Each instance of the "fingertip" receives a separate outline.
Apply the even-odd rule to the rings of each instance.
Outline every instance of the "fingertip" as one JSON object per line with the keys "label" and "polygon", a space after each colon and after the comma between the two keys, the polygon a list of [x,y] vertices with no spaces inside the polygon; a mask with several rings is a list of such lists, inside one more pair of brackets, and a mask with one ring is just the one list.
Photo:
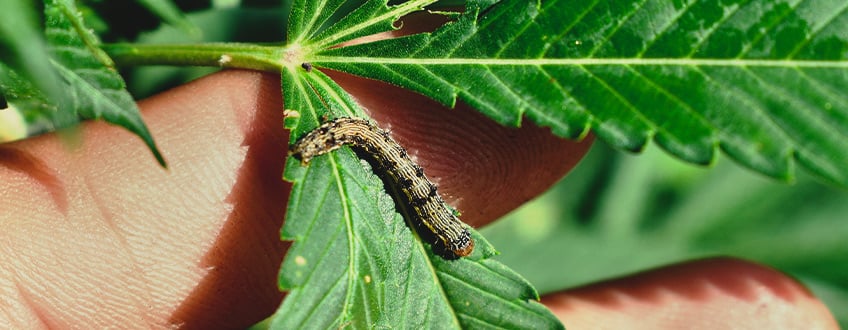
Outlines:
{"label": "fingertip", "polygon": [[746,261],[730,258],[711,258],[669,266],[628,277],[603,282],[567,291],[547,295],[541,299],[568,328],[615,329],[625,328],[632,329],[713,329],[717,328],[760,329],[778,328],[789,329],[838,329],[837,323],[824,304],[813,296],[805,287],[793,279],[773,269]]}
{"label": "fingertip", "polygon": [[328,72],[340,85],[354,95],[367,112],[409,152],[410,157],[425,169],[425,173],[439,188],[439,192],[449,204],[461,212],[463,221],[474,226],[480,226],[496,219],[545,191],[573,168],[586,153],[593,142],[591,137],[579,142],[554,136],[549,129],[536,126],[526,119],[520,128],[506,127],[495,122],[464,104],[459,104],[456,109],[450,109],[419,94],[380,82],[335,72]]}

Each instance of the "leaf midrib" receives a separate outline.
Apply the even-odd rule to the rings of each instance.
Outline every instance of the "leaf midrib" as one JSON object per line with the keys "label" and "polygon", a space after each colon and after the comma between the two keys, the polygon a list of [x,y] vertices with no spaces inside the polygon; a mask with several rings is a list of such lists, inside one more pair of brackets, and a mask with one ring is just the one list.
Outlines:
{"label": "leaf midrib", "polygon": [[486,58],[402,58],[368,57],[328,56],[316,55],[312,57],[314,63],[367,63],[390,64],[423,65],[478,65],[501,66],[538,66],[549,65],[572,66],[678,66],[701,67],[765,67],[788,68],[835,68],[844,69],[848,68],[848,61],[761,59],[691,59],[669,58],[579,58],[557,59],[508,59]]}
{"label": "leaf midrib", "polygon": [[348,251],[349,255],[348,264],[348,269],[345,300],[342,310],[339,315],[343,317],[349,313],[348,308],[353,300],[356,275],[355,264],[356,254],[355,241],[353,225],[353,217],[350,211],[349,202],[350,198],[346,192],[347,190],[341,177],[341,166],[336,159],[336,155],[332,155],[329,159],[332,172],[340,198],[342,206],[344,223],[346,227],[346,233],[348,241]]}

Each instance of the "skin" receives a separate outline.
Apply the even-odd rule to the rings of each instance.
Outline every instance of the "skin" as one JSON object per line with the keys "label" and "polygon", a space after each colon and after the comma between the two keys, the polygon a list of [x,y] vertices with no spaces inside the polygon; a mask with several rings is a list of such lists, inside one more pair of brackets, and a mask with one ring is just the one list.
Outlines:
{"label": "skin", "polygon": [[[139,102],[143,117],[168,162],[169,169],[160,168],[142,142],[127,131],[101,122],[86,122],[69,135],[49,134],[0,146],[0,309],[0,328],[36,329],[41,328],[243,328],[264,319],[276,309],[284,295],[276,287],[277,271],[289,243],[278,240],[291,185],[281,180],[289,133],[282,129],[283,106],[278,75],[225,70]],[[521,129],[504,128],[460,104],[457,109],[447,109],[419,95],[381,83],[330,72],[333,78],[349,91],[382,127],[404,146],[437,185],[446,202],[461,211],[463,221],[476,227],[484,226],[546,190],[578,163],[591,145],[591,138],[579,143],[556,138],[544,129],[525,123]],[[547,295],[541,299],[570,329],[716,329],[729,328],[838,329],[827,308],[800,284],[782,273],[750,262],[728,258],[714,258],[673,265],[640,274]],[[369,37],[354,42],[433,29],[445,21],[441,17],[414,15],[404,19],[403,30]]]}
{"label": "skin", "polygon": [[[110,326],[137,328],[209,328],[245,327],[273,313],[283,296],[276,287],[276,273],[288,244],[278,241],[290,185],[280,180],[288,138],[282,127],[282,101],[276,76],[248,71],[227,71],[206,77],[140,102],[143,115],[168,162],[169,169],[160,168],[141,141],[122,129],[99,122],[86,122],[75,132],[82,141],[74,145],[53,133],[0,146],[0,224],[0,328],[99,328]],[[590,141],[572,142],[552,137],[547,130],[525,124],[520,130],[501,127],[463,106],[453,110],[445,109],[420,96],[373,81],[336,74],[334,78],[355,95],[377,121],[407,147],[439,185],[448,202],[463,212],[463,220],[475,226],[483,226],[545,190],[575,165],[590,146]],[[730,328],[803,328],[836,329],[836,324],[825,307],[800,284],[780,272],[744,261],[723,258],[697,261],[549,295],[542,300],[570,328]],[[531,166],[535,172],[521,171]]]}

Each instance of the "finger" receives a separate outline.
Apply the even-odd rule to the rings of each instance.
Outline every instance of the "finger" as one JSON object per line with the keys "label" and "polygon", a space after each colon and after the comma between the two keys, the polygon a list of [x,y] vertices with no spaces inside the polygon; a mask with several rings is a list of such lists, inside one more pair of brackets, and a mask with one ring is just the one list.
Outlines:
{"label": "finger", "polygon": [[[138,139],[119,128],[99,123],[87,123],[81,128],[83,144],[76,150],[68,150],[63,143],[51,135],[3,146],[2,169],[4,199],[3,209],[19,211],[6,213],[9,224],[4,255],[8,293],[26,305],[14,310],[30,312],[21,319],[37,320],[51,325],[74,324],[106,325],[136,317],[135,324],[247,325],[271,313],[281,298],[273,284],[283,248],[277,239],[288,187],[279,180],[287,142],[281,124],[279,81],[274,76],[232,71],[208,77],[141,102],[145,118],[171,167],[162,171]],[[465,109],[469,128],[481,124],[493,129],[500,128]],[[363,103],[375,104],[370,95],[367,91],[357,95]],[[98,299],[87,300],[74,294],[98,292]],[[463,186],[447,183],[443,189],[463,192]],[[421,160],[441,155],[423,150]],[[426,105],[421,97],[406,110]],[[485,139],[460,140],[457,145],[470,141],[483,145]],[[51,244],[33,242],[33,237],[42,237]],[[374,114],[390,108],[373,106]],[[517,195],[514,205],[529,197]],[[503,159],[523,159],[527,157],[509,157],[508,151]],[[506,133],[521,141],[522,134]],[[398,124],[397,134],[408,133]],[[59,260],[47,265],[42,260]],[[500,147],[486,152],[499,153]],[[473,181],[475,171],[466,180]],[[28,205],[34,209],[20,211]]]}
{"label": "finger", "polygon": [[462,103],[455,109],[449,109],[421,95],[377,81],[334,72],[329,74],[344,88],[352,93],[371,116],[399,142],[424,169],[426,174],[438,187],[446,201],[461,212],[463,221],[476,227],[493,221],[549,188],[578,163],[591,146],[591,138],[578,142],[556,137],[546,128],[541,128],[526,120],[520,128],[511,128],[500,125]]}
{"label": "finger", "polygon": [[[214,75],[141,102],[144,117],[170,164],[169,171],[157,167],[148,150],[133,136],[119,128],[99,123],[87,123],[81,128],[83,145],[72,151],[52,135],[3,146],[1,171],[4,210],[18,210],[4,213],[7,239],[2,242],[6,293],[22,304],[13,309],[20,320],[34,320],[50,325],[76,324],[102,325],[130,321],[135,324],[248,325],[271,313],[281,298],[274,285],[278,264],[285,246],[279,243],[278,232],[285,208],[288,186],[279,179],[287,140],[280,127],[282,120],[278,78],[268,75],[233,71]],[[500,128],[464,109],[467,125]],[[442,189],[460,195],[476,188],[446,183]],[[421,161],[437,164],[441,155],[422,148]],[[428,145],[405,137],[414,135],[399,125],[395,133],[412,143]],[[401,110],[414,110],[426,103],[421,98]],[[458,146],[469,141],[483,145],[486,140],[457,138]],[[358,94],[363,103],[374,104],[369,93]],[[98,292],[98,299],[84,299],[87,292]],[[506,133],[516,140],[526,139],[519,133]],[[469,174],[465,182],[473,182],[475,175],[489,170]],[[529,197],[516,194],[513,205]],[[528,136],[549,136],[541,130]],[[510,157],[507,151],[503,159],[524,159],[528,157]],[[498,155],[500,147],[485,152]],[[375,107],[374,114],[390,107]],[[484,161],[472,166],[483,167],[490,162]],[[475,209],[473,198],[467,208]],[[539,181],[537,187],[551,184]]]}
{"label": "finger", "polygon": [[[448,203],[460,212],[463,221],[473,226],[482,226],[497,219],[543,192],[565,175],[583,158],[593,142],[593,135],[579,142],[556,137],[546,128],[540,128],[525,118],[521,128],[511,128],[500,125],[461,102],[452,110],[422,95],[377,81],[330,71],[329,75],[343,87],[354,95],[372,118],[379,122],[381,127],[390,130],[393,137],[409,151],[414,160],[425,169],[425,173],[439,188],[439,192]],[[345,44],[355,44],[435,30],[449,20],[447,16],[425,12],[416,12],[402,18],[401,29],[356,39]],[[540,109],[544,111],[569,111],[569,109]]]}
{"label": "finger", "polygon": [[170,166],[167,170],[160,168],[140,140],[123,129],[97,122],[84,123],[80,130],[82,145],[71,150],[53,134],[3,146],[0,152],[0,221],[4,226],[0,248],[0,292],[6,317],[26,323],[11,328],[31,328],[35,326],[101,328],[118,324],[148,325],[155,328],[165,325],[244,327],[269,315],[282,298],[276,287],[276,276],[284,246],[278,239],[289,187],[280,179],[288,137],[283,129],[279,80],[275,76],[243,71],[230,71],[207,77],[141,102],[142,114]]}
{"label": "finger", "polygon": [[559,317],[567,328],[580,329],[838,329],[838,325],[826,307],[798,282],[775,270],[745,261],[727,258],[716,258],[696,261],[670,266],[625,278],[600,283],[543,297],[542,301]]}

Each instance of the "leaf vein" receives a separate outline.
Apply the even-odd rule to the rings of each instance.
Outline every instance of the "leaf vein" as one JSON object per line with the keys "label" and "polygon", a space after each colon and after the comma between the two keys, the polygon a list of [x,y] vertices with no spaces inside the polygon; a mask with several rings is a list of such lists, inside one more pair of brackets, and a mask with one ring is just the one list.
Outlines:
{"label": "leaf vein", "polygon": [[[746,104],[748,108],[759,113],[761,117],[767,120],[775,130],[781,140],[782,144],[794,145],[795,144],[793,140],[775,119],[774,117],[770,116],[766,110],[761,107],[761,103],[753,98],[749,94],[741,93],[736,89],[732,88],[720,80],[715,79],[706,72],[696,67],[695,70],[699,73],[709,82],[728,92],[731,95],[736,97],[732,98]],[[726,136],[723,131],[719,131],[722,136]]]}
{"label": "leaf vein", "polygon": [[[568,111],[575,111],[586,116],[591,121],[597,120],[597,118],[587,110],[588,108],[585,103],[571,95],[558,80],[553,77],[548,70],[545,69],[544,66],[537,66],[541,73],[549,79],[555,87],[564,96],[566,100],[570,100],[578,105],[577,109],[572,108]],[[546,119],[550,122],[558,122],[561,126],[565,123],[558,120],[556,120],[545,111],[539,111],[536,115]],[[583,135],[587,127],[586,123],[584,123],[581,135]]]}
{"label": "leaf vein", "polygon": [[[490,57],[496,58],[500,58],[502,53],[510,47],[515,41],[520,39],[524,33],[528,31],[529,28],[535,24],[535,20],[528,20],[525,24],[519,28],[517,33],[513,36],[505,43],[501,45],[501,47]],[[538,10],[533,17],[538,17],[539,13]]]}
{"label": "leaf vein", "polygon": [[822,92],[827,95],[832,102],[839,103],[836,105],[832,105],[838,109],[848,110],[848,104],[845,103],[845,96],[843,91],[834,89],[834,87],[828,84],[823,83],[814,76],[810,76],[803,70],[797,70],[800,76],[806,81],[810,82],[810,84],[815,85],[816,89]]}
{"label": "leaf vein", "polygon": [[[328,294],[323,295],[320,300],[313,305],[310,309],[309,313],[307,313],[303,319],[305,324],[320,323],[318,322],[310,322],[310,319],[314,316],[321,314],[317,314],[322,303],[332,296],[331,292],[334,292],[335,288],[342,284],[344,276],[344,273],[340,273],[329,290],[327,290]],[[341,316],[346,314],[343,312],[338,315]]]}
{"label": "leaf vein", "polygon": [[[526,300],[516,299],[508,299],[497,295],[480,286],[476,286],[471,283],[453,275],[453,274],[442,272],[441,275],[457,283],[455,285],[460,285],[475,291],[480,295],[483,295],[493,297],[497,300],[503,301],[510,305],[521,308],[521,304],[526,302]],[[539,316],[544,316],[538,311],[530,309],[528,312],[535,314]]]}
{"label": "leaf vein", "polygon": [[[592,11],[598,4],[601,0],[594,0],[591,5],[586,7],[586,9],[582,12],[567,26],[561,31],[557,35],[553,40],[561,40],[567,34]],[[537,58],[544,58],[554,44],[553,42],[549,42],[544,45],[540,54]],[[550,1],[551,6],[558,2]],[[548,6],[544,7],[548,9]]]}
{"label": "leaf vein", "polygon": [[683,57],[689,58],[694,57],[695,53],[698,51],[705,41],[709,40],[719,28],[720,28],[739,12],[743,6],[737,4],[730,12],[725,14],[721,19],[717,21],[708,29],[706,34],[699,38],[697,43],[692,46],[690,52]]}
{"label": "leaf vein", "polygon": [[627,67],[628,71],[629,71],[642,78],[654,88],[667,97],[675,103],[681,106],[681,108],[697,120],[703,125],[710,128],[714,131],[716,130],[714,125],[700,113],[695,110],[689,103],[669,91],[657,82],[631,67]]}
{"label": "leaf vein", "polygon": [[612,38],[630,19],[644,7],[648,0],[642,0],[638,5],[633,7],[631,11],[622,16],[622,18],[615,27],[608,31],[606,35],[602,39],[603,42],[599,42],[587,53],[586,57],[594,57],[595,53],[600,50],[602,46]]}
{"label": "leaf vein", "polygon": [[[770,82],[754,72],[747,70],[743,71],[750,75],[764,86],[770,92],[776,96],[778,96],[792,100],[791,103],[803,107],[797,110],[803,111],[811,115],[804,116],[804,118],[809,120],[811,124],[825,131],[827,135],[832,137],[837,136],[846,136],[847,131],[841,131],[833,127],[831,122],[821,120],[818,116],[811,114],[816,112],[814,107],[807,102],[798,98],[794,94],[787,91],[783,88]],[[834,139],[834,141],[845,141],[838,139]],[[848,146],[846,146],[846,150],[848,150]]]}
{"label": "leaf vein", "polygon": [[741,58],[746,57],[753,47],[753,46],[757,44],[787,17],[787,16],[796,11],[797,7],[803,0],[794,3],[790,3],[789,10],[782,13],[778,19],[776,19],[769,25],[765,29],[761,29],[761,33],[759,33],[748,43],[742,48],[736,58]]}
{"label": "leaf vein", "polygon": [[685,4],[682,10],[678,10],[673,17],[662,26],[653,34],[651,39],[643,46],[641,51],[634,55],[634,57],[641,58],[651,47],[655,45],[657,41],[661,39],[665,33],[669,32],[670,27],[676,23],[692,8],[692,2]]}
{"label": "leaf vein", "polygon": [[807,34],[806,38],[796,45],[796,46],[785,58],[793,58],[807,45],[817,36],[820,31],[832,23],[838,17],[839,17],[848,10],[848,1],[842,1],[843,6],[837,11],[831,11],[832,15],[816,26]]}
{"label": "leaf vein", "polygon": [[349,312],[349,304],[353,299],[354,293],[352,289],[355,285],[355,265],[358,254],[356,254],[355,241],[357,238],[353,229],[353,221],[349,204],[350,196],[348,196],[346,188],[340,174],[340,166],[336,158],[337,154],[331,154],[329,160],[331,164],[332,173],[335,180],[338,191],[340,197],[341,207],[343,211],[343,223],[346,229],[346,233],[348,241],[348,266],[347,270],[348,278],[346,289],[345,302],[344,306],[341,312],[342,315],[347,315]]}
{"label": "leaf vein", "polygon": [[[579,67],[581,71],[582,71],[589,75],[591,79],[595,80],[597,82],[607,90],[611,95],[613,97],[619,100],[621,103],[626,105],[630,111],[634,113],[641,121],[642,123],[647,125],[653,128],[657,126],[656,123],[654,123],[648,118],[634,105],[627,98],[622,95],[615,89],[611,86],[603,79],[599,77],[590,71],[583,67]],[[650,135],[652,135],[656,132],[650,132]]]}

